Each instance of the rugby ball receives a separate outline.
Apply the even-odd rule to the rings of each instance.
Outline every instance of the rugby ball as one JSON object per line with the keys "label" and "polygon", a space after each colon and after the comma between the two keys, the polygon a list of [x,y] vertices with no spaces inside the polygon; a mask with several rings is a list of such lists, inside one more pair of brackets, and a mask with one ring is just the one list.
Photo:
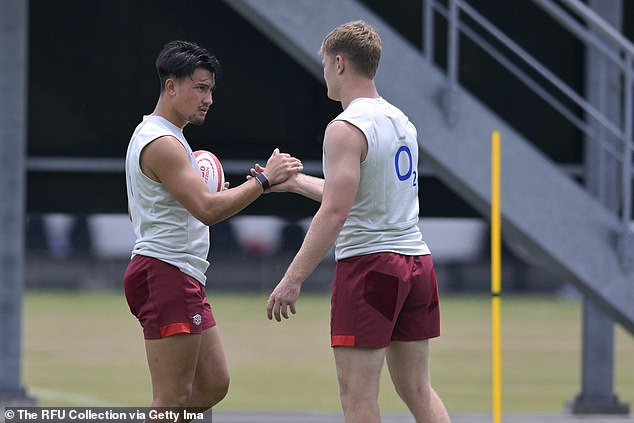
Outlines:
{"label": "rugby ball", "polygon": [[211,192],[218,192],[223,190],[225,185],[225,177],[222,166],[218,158],[211,152],[204,150],[198,150],[194,152],[194,157],[196,158],[202,178],[208,186]]}

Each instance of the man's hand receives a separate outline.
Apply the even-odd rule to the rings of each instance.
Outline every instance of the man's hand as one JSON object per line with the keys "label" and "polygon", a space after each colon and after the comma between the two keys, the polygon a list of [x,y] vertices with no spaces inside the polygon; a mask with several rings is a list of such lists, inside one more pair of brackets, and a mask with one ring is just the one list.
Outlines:
{"label": "man's hand", "polygon": [[[287,153],[281,153],[277,147],[267,161],[266,167],[261,169],[262,171],[269,181],[270,185],[275,185],[285,181],[291,176],[303,170],[303,166],[300,160]],[[257,163],[256,168],[260,166]]]}
{"label": "man's hand", "polygon": [[288,309],[290,308],[290,312],[295,315],[296,311],[295,304],[301,289],[301,284],[297,283],[293,283],[283,279],[275,288],[269,297],[267,304],[267,316],[270,321],[274,315],[276,321],[280,322],[282,317],[289,319]]}
{"label": "man's hand", "polygon": [[[266,193],[279,192],[295,192],[298,184],[297,180],[300,174],[299,172],[291,174],[285,181],[280,183],[272,185],[266,191]],[[267,169],[258,164],[254,164],[256,165],[250,169],[250,174],[246,176],[247,180],[253,178],[259,173],[262,173]]]}

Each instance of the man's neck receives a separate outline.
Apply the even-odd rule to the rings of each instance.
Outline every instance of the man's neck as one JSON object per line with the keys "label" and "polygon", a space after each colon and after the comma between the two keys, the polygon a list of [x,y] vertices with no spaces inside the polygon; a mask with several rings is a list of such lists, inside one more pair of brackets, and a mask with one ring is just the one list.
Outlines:
{"label": "man's neck", "polygon": [[374,80],[363,79],[358,81],[353,85],[350,85],[350,87],[344,94],[343,92],[341,103],[344,110],[349,106],[351,102],[358,98],[379,98],[380,96],[377,90],[375,85]]}
{"label": "man's neck", "polygon": [[187,122],[182,121],[178,116],[178,115],[174,113],[172,109],[169,105],[165,104],[165,102],[161,96],[158,101],[152,114],[155,115],[160,116],[172,123],[174,125],[182,129],[187,125]]}

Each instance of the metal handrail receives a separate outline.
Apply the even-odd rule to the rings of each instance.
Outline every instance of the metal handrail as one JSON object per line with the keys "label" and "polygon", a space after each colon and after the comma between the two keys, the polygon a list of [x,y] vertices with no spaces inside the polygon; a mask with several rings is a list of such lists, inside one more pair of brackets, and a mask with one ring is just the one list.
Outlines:
{"label": "metal handrail", "polygon": [[460,2],[463,12],[468,14],[471,18],[488,26],[487,30],[525,62],[533,67],[533,69],[558,88],[564,94],[582,108],[586,112],[608,129],[612,134],[618,137],[622,137],[622,131],[615,125],[607,119],[607,117],[594,107],[546,67],[512,40],[474,9],[466,3]]}
{"label": "metal handrail", "polygon": [[478,12],[464,0],[449,0],[447,8],[435,0],[424,0],[424,53],[429,61],[433,61],[433,36],[434,32],[432,11],[436,11],[448,20],[448,52],[447,75],[450,94],[458,83],[458,74],[457,70],[459,61],[458,33],[461,32],[486,52],[575,126],[588,136],[596,135],[597,130],[590,125],[560,101],[546,88],[531,77],[511,60],[474,31],[460,18],[460,11],[468,16],[518,57],[532,69],[610,133],[621,143],[622,150],[600,138],[600,146],[620,161],[622,166],[621,193],[621,221],[625,231],[630,232],[629,228],[632,217],[632,165],[634,146],[633,134],[634,90],[634,45],[630,42],[591,9],[578,0],[560,0],[587,25],[598,31],[609,39],[607,43],[591,30],[581,24],[561,7],[552,0],[532,0],[543,10],[586,45],[593,47],[618,67],[623,79],[623,115],[621,125],[614,124],[608,117],[575,91]]}
{"label": "metal handrail", "polygon": [[[458,28],[476,44],[496,60],[519,79],[552,107],[585,133],[596,136],[596,130],[566,106],[538,82],[491,44],[465,24],[459,23]],[[554,74],[539,64],[538,73],[555,86],[563,86],[562,90],[575,103],[582,102],[587,111],[600,122],[605,124],[607,128],[611,133],[619,138],[623,136],[623,132],[609,121],[597,110],[577,94]],[[501,36],[500,41],[525,61],[529,63],[538,61],[506,36]],[[614,146],[608,144],[603,147],[618,160],[621,156],[621,152],[616,150]],[[474,19],[494,25],[472,9],[469,13]],[[436,9],[446,19],[449,14],[447,9],[440,5]],[[501,34],[496,28],[492,34],[496,35]]]}
{"label": "metal handrail", "polygon": [[[623,50],[625,54],[631,57],[634,56],[634,45],[629,40],[616,30],[599,15],[586,5],[578,0],[559,0],[572,10],[588,24],[590,24],[618,44],[619,48]],[[543,0],[533,0],[535,3],[547,3]]]}

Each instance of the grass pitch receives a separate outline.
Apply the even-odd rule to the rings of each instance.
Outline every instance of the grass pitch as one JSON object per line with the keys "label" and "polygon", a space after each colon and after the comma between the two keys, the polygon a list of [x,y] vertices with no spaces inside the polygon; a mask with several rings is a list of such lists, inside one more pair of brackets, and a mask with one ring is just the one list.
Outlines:
{"label": "grass pitch", "polygon": [[[121,292],[50,292],[46,293],[27,292],[24,302],[23,338],[23,383],[27,390],[37,397],[41,406],[148,406],[151,392],[140,325],[130,314]],[[266,295],[210,293],[209,297],[223,338],[232,377],[229,395],[217,409],[263,410],[339,411],[339,405],[334,363],[329,343],[329,296],[303,293],[298,303],[298,313],[282,323],[268,321],[265,316]],[[579,302],[548,297],[521,297],[503,297],[502,304],[502,332],[503,408],[505,412],[559,412],[580,390],[580,306]],[[491,346],[490,301],[488,296],[445,296],[441,297],[442,337],[432,342],[431,364],[432,382],[451,412],[489,412],[491,408]],[[621,401],[634,405],[634,338],[617,326],[615,353],[615,391]],[[385,368],[381,387],[380,404],[383,411],[404,411],[404,407],[394,393]]]}

